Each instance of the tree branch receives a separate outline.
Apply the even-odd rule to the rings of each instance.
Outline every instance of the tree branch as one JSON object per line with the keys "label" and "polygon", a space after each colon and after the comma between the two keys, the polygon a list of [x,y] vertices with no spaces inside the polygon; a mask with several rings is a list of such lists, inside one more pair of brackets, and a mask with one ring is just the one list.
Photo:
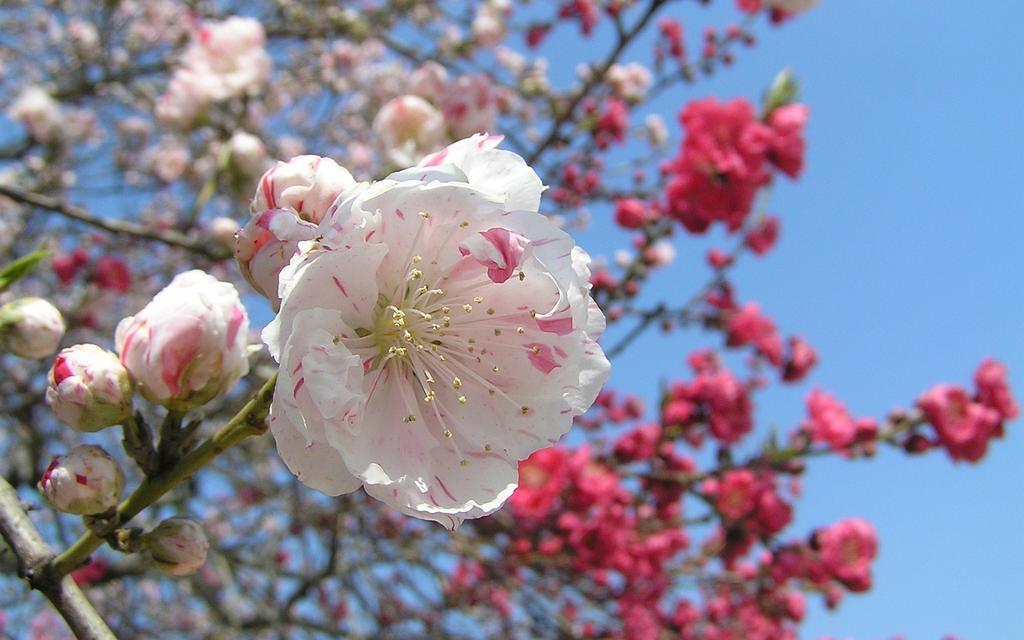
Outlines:
{"label": "tree branch", "polygon": [[7,185],[0,185],[0,194],[18,202],[50,211],[108,232],[126,235],[182,248],[204,256],[212,260],[222,260],[230,257],[231,253],[225,249],[211,243],[191,238],[177,231],[153,229],[134,223],[122,220],[97,217],[78,207],[67,204],[56,198],[36,193],[24,191]]}
{"label": "tree branch", "polygon": [[33,588],[41,592],[51,603],[64,619],[75,636],[81,640],[116,640],[114,635],[81,590],[70,576],[55,577],[46,570],[54,554],[31,522],[21,505],[17,492],[6,480],[0,477],[0,532],[18,560],[18,574],[25,578]]}

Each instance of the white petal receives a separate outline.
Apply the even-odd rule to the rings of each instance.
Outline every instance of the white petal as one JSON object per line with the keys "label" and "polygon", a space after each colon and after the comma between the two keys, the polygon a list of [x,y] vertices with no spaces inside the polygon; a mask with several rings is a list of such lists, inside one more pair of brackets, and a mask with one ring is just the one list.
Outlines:
{"label": "white petal", "polygon": [[306,485],[328,495],[339,495],[352,492],[360,487],[363,482],[350,474],[337,451],[325,442],[319,441],[310,441],[284,416],[280,415],[272,408],[269,420],[270,429],[275,440],[278,452],[288,468]]}

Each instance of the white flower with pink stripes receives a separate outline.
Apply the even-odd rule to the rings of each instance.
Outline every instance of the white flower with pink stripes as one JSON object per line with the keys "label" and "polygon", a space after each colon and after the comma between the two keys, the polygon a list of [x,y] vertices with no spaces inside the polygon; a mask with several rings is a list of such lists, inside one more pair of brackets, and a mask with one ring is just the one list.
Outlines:
{"label": "white flower with pink stripes", "polygon": [[495,148],[501,137],[476,135],[425,158],[422,164],[341,196],[319,226],[316,239],[305,242],[280,277],[281,311],[264,332],[264,340],[281,366],[269,423],[285,463],[307,485],[335,496],[364,486],[368,494],[412,516],[434,520],[454,529],[462,519],[482,516],[498,509],[518,485],[518,461],[556,442],[592,403],[611,368],[596,340],[604,329],[604,318],[589,294],[589,258],[569,236],[537,212],[543,187],[537,175],[515,154]]}

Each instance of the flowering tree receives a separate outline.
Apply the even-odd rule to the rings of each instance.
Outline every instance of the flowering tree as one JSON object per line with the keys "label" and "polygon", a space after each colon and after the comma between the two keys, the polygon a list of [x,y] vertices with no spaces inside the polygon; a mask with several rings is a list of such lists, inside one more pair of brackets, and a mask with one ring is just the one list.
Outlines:
{"label": "flowering tree", "polygon": [[[809,596],[837,607],[845,593],[869,591],[879,542],[869,521],[853,517],[801,532],[789,527],[809,457],[869,458],[882,447],[976,463],[1019,411],[998,360],[981,362],[971,388],[937,384],[883,418],[857,417],[831,393],[811,387],[804,421],[779,434],[755,426],[754,404],[761,389],[806,381],[818,357],[800,336],[785,337],[756,303],[740,297],[731,266],[772,251],[782,222],[762,210],[771,184],[802,175],[808,114],[789,71],[767,79],[762,98],[692,99],[690,89],[755,46],[756,31],[778,38],[815,0],[738,0],[735,21],[686,41],[681,20],[699,4],[665,0],[429,2],[386,0],[350,7],[311,2],[224,3],[32,3],[0,9],[6,47],[0,101],[14,126],[0,153],[0,296],[1,531],[6,542],[3,625],[13,636],[62,637],[56,613],[78,637],[465,637],[794,638]],[[687,355],[687,368],[658,389],[654,406],[605,386],[614,362],[643,332],[703,330],[707,346]],[[708,252],[706,285],[672,300],[650,300],[645,288],[653,271],[673,269],[674,248],[715,227],[732,240],[731,249]],[[590,257],[573,238],[595,215],[613,219],[632,241],[613,261]],[[544,52],[565,42],[590,45],[572,83],[551,81]],[[650,105],[663,97],[677,101],[679,128],[668,124]]]}

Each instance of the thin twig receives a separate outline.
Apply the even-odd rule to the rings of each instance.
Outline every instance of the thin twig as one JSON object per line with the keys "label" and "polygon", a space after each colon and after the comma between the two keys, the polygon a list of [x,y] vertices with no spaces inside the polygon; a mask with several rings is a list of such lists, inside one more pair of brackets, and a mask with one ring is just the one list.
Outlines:
{"label": "thin twig", "polygon": [[155,229],[123,220],[97,217],[83,209],[46,195],[25,191],[6,185],[0,185],[0,194],[18,202],[47,210],[112,233],[132,236],[137,238],[159,242],[172,246],[180,247],[214,260],[221,260],[230,257],[230,252],[214,244],[189,237],[177,231]]}

